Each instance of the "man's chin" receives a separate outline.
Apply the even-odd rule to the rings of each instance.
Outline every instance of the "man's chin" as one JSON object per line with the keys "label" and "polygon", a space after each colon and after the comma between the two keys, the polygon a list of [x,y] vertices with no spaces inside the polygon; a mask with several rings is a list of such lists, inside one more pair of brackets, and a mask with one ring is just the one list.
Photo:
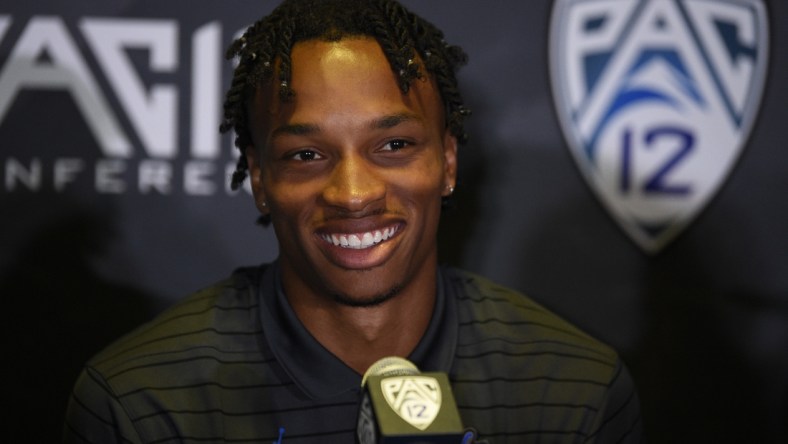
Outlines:
{"label": "man's chin", "polygon": [[402,291],[402,285],[395,285],[386,291],[376,293],[369,296],[364,296],[352,295],[344,293],[335,293],[332,295],[334,300],[338,303],[345,306],[359,308],[367,308],[379,306],[390,300]]}

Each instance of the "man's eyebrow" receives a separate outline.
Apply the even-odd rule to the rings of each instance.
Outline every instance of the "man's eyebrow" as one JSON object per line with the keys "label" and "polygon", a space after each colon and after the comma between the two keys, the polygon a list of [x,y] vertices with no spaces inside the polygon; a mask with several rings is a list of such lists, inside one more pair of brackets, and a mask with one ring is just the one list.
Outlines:
{"label": "man's eyebrow", "polygon": [[[422,122],[423,119],[414,114],[406,113],[400,113],[377,118],[371,121],[369,127],[373,129],[386,129],[393,128],[402,123],[407,122]],[[316,124],[302,124],[296,123],[294,124],[286,124],[279,127],[273,131],[271,137],[274,138],[281,136],[301,136],[308,135],[320,132],[320,126]]]}
{"label": "man's eyebrow", "polygon": [[417,122],[421,123],[423,119],[414,114],[406,113],[399,113],[401,114],[396,114],[382,117],[377,119],[375,119],[371,122],[370,127],[374,129],[386,129],[395,127],[400,124],[406,122]]}
{"label": "man's eyebrow", "polygon": [[279,127],[275,129],[272,133],[271,137],[275,138],[279,136],[289,135],[298,136],[313,134],[320,131],[320,126],[313,124],[287,124]]}

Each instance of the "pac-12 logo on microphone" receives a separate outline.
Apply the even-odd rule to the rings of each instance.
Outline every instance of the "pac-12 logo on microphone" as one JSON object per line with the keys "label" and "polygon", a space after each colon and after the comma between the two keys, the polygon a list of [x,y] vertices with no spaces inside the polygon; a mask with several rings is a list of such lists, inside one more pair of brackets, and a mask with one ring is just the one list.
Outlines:
{"label": "pac-12 logo on microphone", "polygon": [[742,151],[759,107],[768,56],[766,11],[760,0],[556,0],[551,23],[550,61],[553,92],[563,131],[580,170],[605,206],[634,241],[647,252],[656,253],[671,240],[701,211],[725,180]]}
{"label": "pac-12 logo on microphone", "polygon": [[440,410],[442,401],[440,385],[435,378],[427,376],[401,376],[381,379],[381,390],[388,405],[404,420],[419,430],[424,430],[430,426],[436,418]]}

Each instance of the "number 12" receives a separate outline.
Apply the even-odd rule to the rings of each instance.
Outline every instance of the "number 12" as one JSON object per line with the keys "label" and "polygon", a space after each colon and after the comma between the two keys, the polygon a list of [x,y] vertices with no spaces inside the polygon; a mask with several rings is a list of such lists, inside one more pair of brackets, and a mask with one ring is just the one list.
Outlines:
{"label": "number 12", "polygon": [[[692,191],[689,184],[670,184],[665,181],[666,177],[675,167],[681,163],[694,148],[695,138],[693,134],[683,129],[676,127],[664,126],[652,129],[645,133],[644,141],[647,148],[651,148],[659,139],[670,138],[678,139],[679,145],[677,150],[650,176],[644,182],[642,190],[645,194],[687,195]],[[619,185],[622,192],[627,193],[632,190],[632,130],[628,127],[622,134],[622,165]]]}

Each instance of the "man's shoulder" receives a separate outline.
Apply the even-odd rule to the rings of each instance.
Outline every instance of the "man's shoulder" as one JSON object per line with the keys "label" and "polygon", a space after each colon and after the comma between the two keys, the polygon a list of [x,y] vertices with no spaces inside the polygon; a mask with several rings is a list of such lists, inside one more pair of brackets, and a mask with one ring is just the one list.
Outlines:
{"label": "man's shoulder", "polygon": [[258,318],[254,313],[260,303],[256,290],[260,273],[265,269],[264,265],[259,267],[239,268],[226,278],[191,294],[163,311],[148,322],[131,331],[108,346],[90,360],[87,366],[105,375],[121,374],[138,367],[155,366],[163,362],[180,358],[191,359],[197,356],[221,353],[239,338],[261,333]]}
{"label": "man's shoulder", "polygon": [[[277,390],[288,385],[279,379],[280,371],[264,337],[260,319],[260,281],[264,267],[253,269],[239,269],[231,276],[183,299],[150,321],[113,343],[89,361],[75,384],[68,410],[68,423],[70,428],[93,437],[90,442],[112,442],[120,434],[135,442],[158,442],[164,437],[178,436],[185,430],[202,434],[221,433],[223,420],[237,418],[216,406],[240,411],[256,399],[268,400],[266,389]],[[247,396],[251,392],[257,396]]]}
{"label": "man's shoulder", "polygon": [[523,294],[477,275],[454,269],[450,274],[457,300],[459,331],[452,373],[452,387],[465,424],[476,425],[482,434],[518,441],[526,434],[543,433],[547,436],[585,437],[587,442],[637,442],[641,437],[640,418],[637,391],[625,365],[614,350]]}
{"label": "man's shoulder", "polygon": [[452,268],[450,275],[458,290],[460,331],[465,333],[466,341],[484,341],[486,337],[495,337],[499,343],[517,344],[540,350],[548,350],[555,352],[575,353],[595,359],[599,359],[612,366],[618,362],[618,355],[613,349],[521,292],[496,283],[489,279],[474,273]]}

